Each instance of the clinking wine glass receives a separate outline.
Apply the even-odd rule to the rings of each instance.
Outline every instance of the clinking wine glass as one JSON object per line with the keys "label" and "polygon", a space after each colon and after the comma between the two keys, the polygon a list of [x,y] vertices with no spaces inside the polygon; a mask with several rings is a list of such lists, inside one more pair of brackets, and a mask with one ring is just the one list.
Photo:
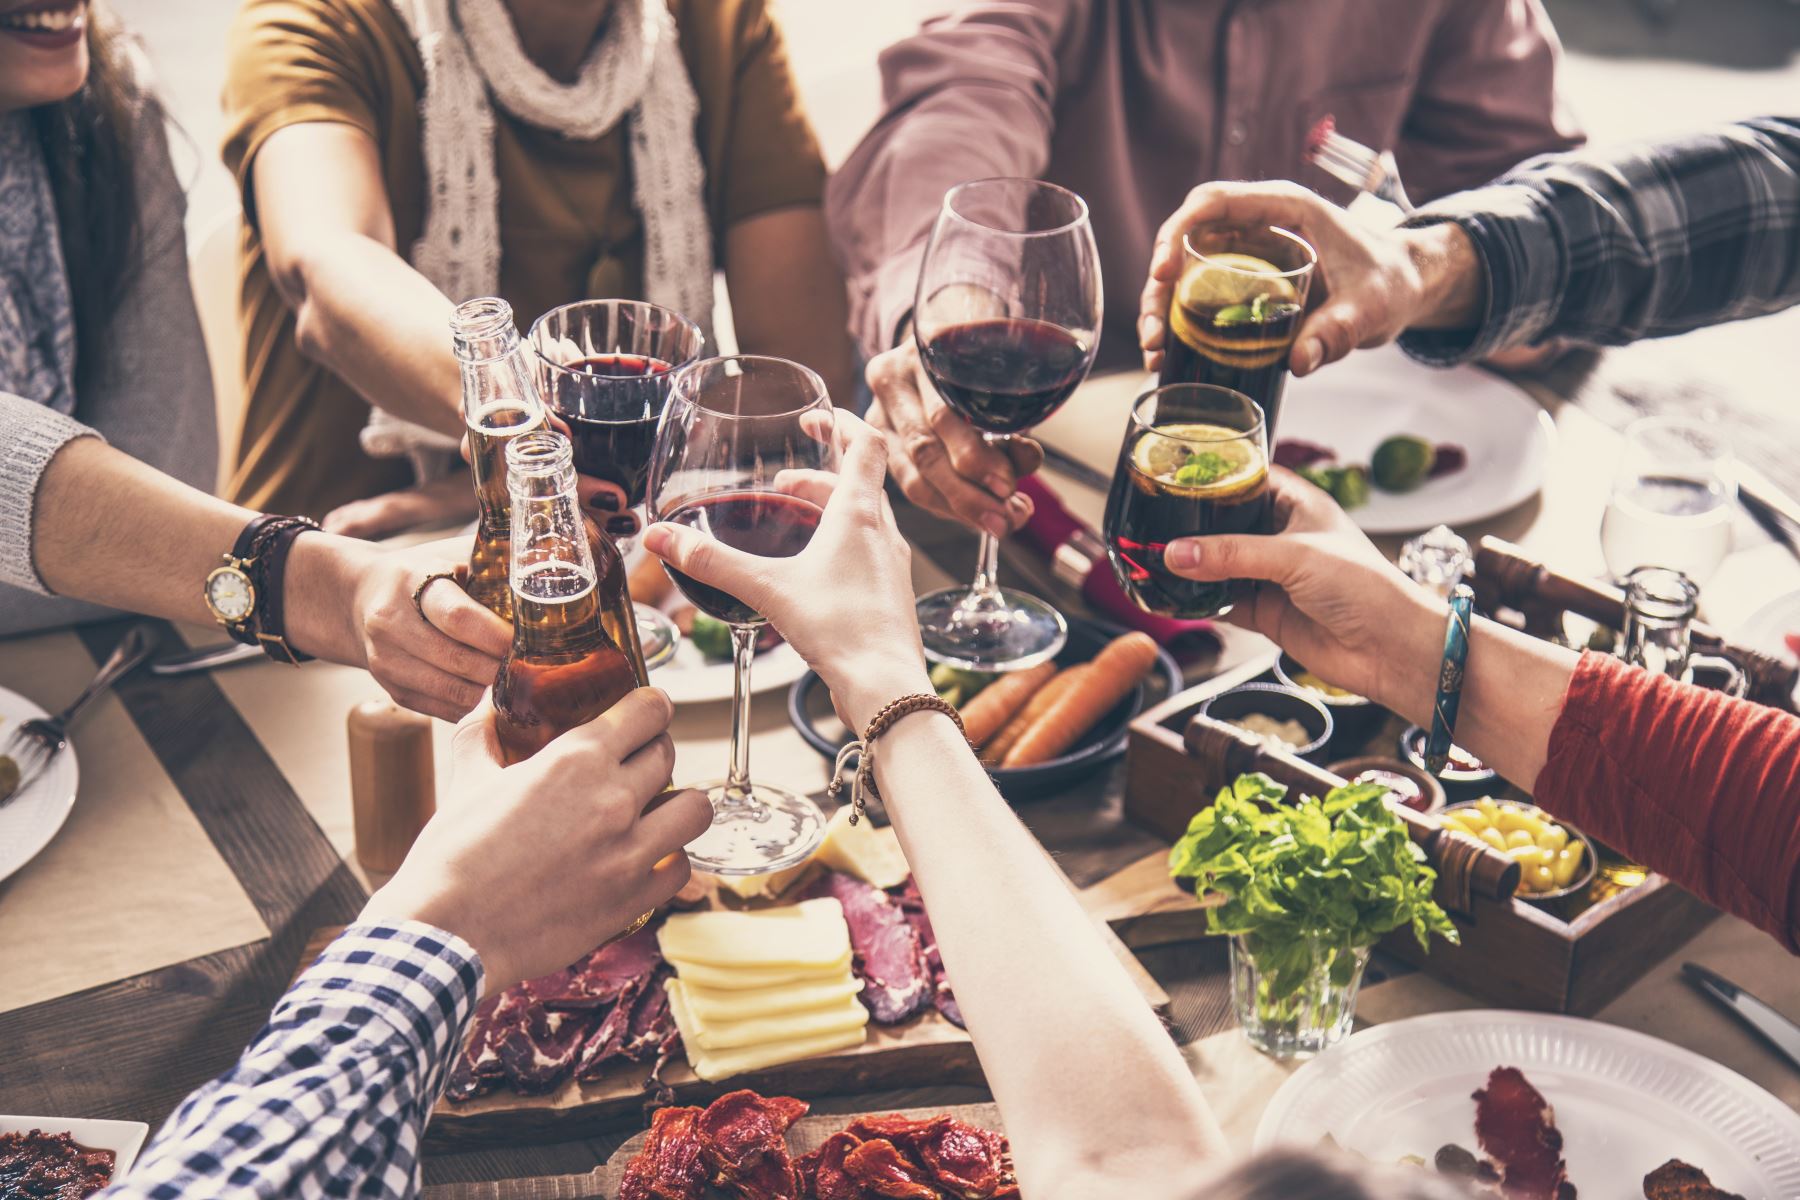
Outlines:
{"label": "clinking wine glass", "polygon": [[[700,359],[705,336],[693,322],[672,310],[642,301],[588,300],[553,308],[536,320],[527,339],[534,348],[546,403],[569,428],[578,473],[615,484],[623,493],[628,514],[641,513],[645,505],[654,439],[676,371]],[[645,604],[636,605],[638,636],[647,666],[653,668],[670,660],[679,644],[680,633],[665,614]],[[629,555],[634,537],[615,537],[622,553]]]}
{"label": "clinking wine glass", "polygon": [[[836,472],[839,465],[830,400],[819,376],[799,364],[770,357],[735,356],[698,361],[676,375],[656,441],[648,487],[655,519],[698,529],[743,553],[789,558],[807,547],[822,515],[819,506],[782,488],[793,472]],[[725,779],[698,784],[714,808],[712,827],[686,849],[695,868],[722,875],[761,874],[802,862],[822,841],[825,821],[819,806],[804,795],[749,778],[750,682],[756,634],[767,619],[737,597],[669,569],[682,593],[700,609],[731,627],[735,670],[729,770]]]}
{"label": "clinking wine glass", "polygon": [[[1026,431],[1056,412],[1086,377],[1096,353],[1102,316],[1100,264],[1084,200],[1068,190],[1035,180],[1001,178],[963,184],[947,192],[923,259],[913,314],[913,333],[926,375],[945,402],[992,443]],[[933,660],[968,669],[994,672],[1023,669],[1054,657],[1067,639],[1064,617],[1043,599],[997,585],[998,539],[983,531],[976,575],[972,587],[943,589],[920,598],[917,609],[925,652]]]}

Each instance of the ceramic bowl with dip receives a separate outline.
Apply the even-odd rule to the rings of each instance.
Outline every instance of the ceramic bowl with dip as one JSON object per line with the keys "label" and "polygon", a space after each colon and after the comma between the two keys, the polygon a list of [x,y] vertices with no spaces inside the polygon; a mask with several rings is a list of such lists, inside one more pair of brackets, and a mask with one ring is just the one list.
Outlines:
{"label": "ceramic bowl with dip", "polygon": [[1421,768],[1392,757],[1374,755],[1341,760],[1330,764],[1327,769],[1350,783],[1378,783],[1387,787],[1396,801],[1416,811],[1430,813],[1442,809],[1447,801],[1442,784]]}
{"label": "ceramic bowl with dip", "polygon": [[[1447,796],[1452,800],[1471,799],[1495,790],[1500,786],[1498,773],[1460,747],[1452,746],[1446,769],[1436,777],[1442,785]],[[1412,725],[1403,732],[1399,741],[1400,755],[1405,762],[1421,770],[1426,770],[1424,751],[1428,733],[1422,726]]]}
{"label": "ceramic bowl with dip", "polygon": [[1346,754],[1361,750],[1386,717],[1386,710],[1367,698],[1328,683],[1308,670],[1290,655],[1283,653],[1276,663],[1273,671],[1283,685],[1314,697],[1326,706],[1334,721],[1331,749],[1337,753]]}
{"label": "ceramic bowl with dip", "polygon": [[1270,683],[1248,683],[1214,696],[1201,705],[1196,714],[1231,725],[1263,740],[1266,748],[1319,763],[1335,728],[1333,715],[1323,702],[1309,692],[1283,685]]}

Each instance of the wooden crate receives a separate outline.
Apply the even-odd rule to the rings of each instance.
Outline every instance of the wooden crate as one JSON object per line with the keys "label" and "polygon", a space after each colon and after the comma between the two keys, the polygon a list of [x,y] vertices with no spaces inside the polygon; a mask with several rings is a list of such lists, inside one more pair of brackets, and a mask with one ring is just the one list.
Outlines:
{"label": "wooden crate", "polygon": [[[1460,947],[1437,941],[1428,955],[1421,952],[1408,930],[1385,939],[1383,949],[1476,996],[1506,1007],[1589,1015],[1613,999],[1667,953],[1714,919],[1718,912],[1659,875],[1598,902],[1566,920],[1543,907],[1514,898],[1497,899],[1477,889],[1458,895],[1438,894],[1463,936]],[[1222,761],[1193,752],[1188,734],[1200,704],[1217,693],[1264,676],[1270,661],[1251,660],[1142,714],[1130,727],[1124,809],[1128,819],[1172,843],[1236,770],[1227,771]],[[1205,910],[1170,880],[1159,853],[1084,890],[1084,901],[1134,948],[1205,936]],[[1290,787],[1334,786],[1342,781],[1288,755],[1268,754],[1258,766]],[[1392,753],[1389,745],[1372,747],[1370,753]]]}

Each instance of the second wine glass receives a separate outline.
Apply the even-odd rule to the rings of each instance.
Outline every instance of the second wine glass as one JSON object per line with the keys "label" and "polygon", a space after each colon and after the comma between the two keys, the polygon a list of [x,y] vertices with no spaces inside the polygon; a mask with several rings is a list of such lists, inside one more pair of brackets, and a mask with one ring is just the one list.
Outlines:
{"label": "second wine glass", "polygon": [[[1071,191],[1038,180],[1002,178],[964,183],[948,192],[926,249],[915,299],[913,330],[924,371],[945,402],[992,443],[1032,428],[1058,409],[1086,377],[1096,354],[1102,317],[1100,264],[1084,200]],[[924,649],[932,659],[967,669],[993,672],[1023,669],[1054,657],[1067,638],[1066,622],[1056,609],[1038,597],[997,586],[998,539],[983,531],[974,584],[930,593],[917,602]]]}
{"label": "second wine glass", "polygon": [[[837,472],[839,461],[830,400],[819,375],[798,364],[774,357],[734,356],[701,361],[677,373],[657,436],[648,487],[655,519],[696,529],[741,552],[785,558],[804,551],[823,514],[820,507],[783,488],[802,473]],[[814,800],[790,790],[751,780],[749,766],[751,674],[757,636],[767,619],[738,597],[669,568],[678,587],[696,607],[731,626],[735,671],[729,768],[725,779],[694,785],[706,793],[715,813],[711,828],[686,848],[695,868],[724,876],[767,873],[804,861],[823,840],[824,816]]]}

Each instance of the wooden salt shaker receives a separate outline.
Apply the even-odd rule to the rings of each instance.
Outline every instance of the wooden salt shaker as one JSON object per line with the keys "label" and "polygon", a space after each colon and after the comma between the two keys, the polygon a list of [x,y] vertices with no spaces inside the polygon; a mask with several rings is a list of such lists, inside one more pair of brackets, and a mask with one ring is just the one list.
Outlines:
{"label": "wooden salt shaker", "polygon": [[363,702],[352,709],[347,718],[356,857],[368,872],[386,875],[396,871],[418,835],[435,810],[435,776],[431,720],[384,700]]}

